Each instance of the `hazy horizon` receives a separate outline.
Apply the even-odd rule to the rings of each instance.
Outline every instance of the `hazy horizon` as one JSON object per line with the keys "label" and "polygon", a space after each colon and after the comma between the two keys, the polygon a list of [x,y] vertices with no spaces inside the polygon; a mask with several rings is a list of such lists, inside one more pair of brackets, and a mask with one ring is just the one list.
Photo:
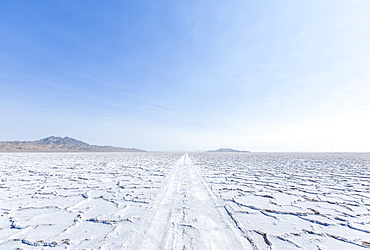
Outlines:
{"label": "hazy horizon", "polygon": [[[230,149],[240,151],[235,153],[272,153],[272,154],[277,153],[277,154],[282,153],[325,153],[355,153],[370,153],[365,151],[352,152],[338,151],[312,151],[300,150],[278,151],[251,151],[247,149],[233,148],[229,148],[221,147],[219,148],[197,149],[184,150],[182,149],[167,149],[151,150],[147,150],[144,148],[137,148],[135,149],[144,150],[142,153],[146,152],[151,153],[159,152],[168,153],[208,153],[209,150],[212,153],[219,153],[214,150],[225,149]],[[123,152],[111,151],[105,151],[107,152],[101,151],[33,151],[1,151],[0,149],[0,153],[16,152],[21,153],[23,152],[28,153],[54,153],[52,152],[59,153],[77,152],[86,153],[121,153]],[[40,138],[37,140],[28,141],[20,140],[14,140],[21,142],[33,142],[51,137],[63,138],[65,137],[81,141],[77,138],[72,138],[68,136],[56,136],[52,135],[54,136],[49,136],[44,138]],[[103,146],[101,147],[109,146],[113,145],[98,145],[92,144],[88,142],[82,141],[84,143],[94,146]],[[113,147],[119,147],[126,148],[128,147],[118,145]],[[230,152],[220,152],[223,153],[230,153]],[[126,151],[122,153],[127,153]],[[232,153],[236,152],[231,152]]]}
{"label": "hazy horizon", "polygon": [[370,2],[365,0],[353,1],[228,1],[190,1],[186,2],[156,1],[60,1],[3,1],[0,7],[0,125],[0,141],[36,140],[50,136],[67,136],[95,145],[105,145],[144,149],[150,151],[177,150],[189,151],[228,148],[258,152],[370,152],[370,146],[370,24]]}

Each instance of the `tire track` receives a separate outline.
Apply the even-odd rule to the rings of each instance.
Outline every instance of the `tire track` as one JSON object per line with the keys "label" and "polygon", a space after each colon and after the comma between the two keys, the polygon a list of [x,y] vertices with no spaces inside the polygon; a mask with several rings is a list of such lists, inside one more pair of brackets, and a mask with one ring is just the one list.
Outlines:
{"label": "tire track", "polygon": [[162,196],[152,208],[152,215],[147,218],[147,223],[142,223],[142,228],[138,231],[126,247],[126,249],[253,249],[250,243],[235,226],[226,212],[224,202],[217,198],[194,165],[188,154],[184,154],[175,164],[175,167]]}

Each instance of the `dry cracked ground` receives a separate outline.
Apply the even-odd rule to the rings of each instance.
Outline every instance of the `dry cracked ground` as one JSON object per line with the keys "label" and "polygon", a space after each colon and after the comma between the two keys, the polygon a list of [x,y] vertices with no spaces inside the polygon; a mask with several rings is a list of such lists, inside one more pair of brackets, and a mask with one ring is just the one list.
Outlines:
{"label": "dry cracked ground", "polygon": [[203,153],[179,154],[175,153],[0,153],[0,249],[36,249],[40,248],[73,249],[370,249],[370,154],[328,154]]}

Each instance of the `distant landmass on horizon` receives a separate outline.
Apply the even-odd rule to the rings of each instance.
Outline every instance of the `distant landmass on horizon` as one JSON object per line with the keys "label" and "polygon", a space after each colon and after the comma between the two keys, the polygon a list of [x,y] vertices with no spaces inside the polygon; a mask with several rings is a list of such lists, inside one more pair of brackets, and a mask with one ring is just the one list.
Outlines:
{"label": "distant landmass on horizon", "polygon": [[138,149],[134,148],[128,148],[109,146],[103,146],[91,145],[82,141],[73,138],[67,137],[59,137],[51,136],[46,138],[34,141],[0,141],[0,152],[145,152],[145,150]]}
{"label": "distant landmass on horizon", "polygon": [[216,150],[210,150],[206,152],[237,152],[248,153],[251,151],[245,151],[237,150],[229,148],[220,148]]}

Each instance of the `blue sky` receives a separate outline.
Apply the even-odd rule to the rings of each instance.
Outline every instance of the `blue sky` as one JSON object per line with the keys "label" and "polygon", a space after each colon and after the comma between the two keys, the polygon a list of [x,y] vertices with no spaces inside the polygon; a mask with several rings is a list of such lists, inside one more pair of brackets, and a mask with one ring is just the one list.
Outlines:
{"label": "blue sky", "polygon": [[0,2],[0,140],[36,140],[50,135],[74,137],[92,144],[134,147],[150,150],[194,150],[227,147],[255,151],[370,151],[370,1],[281,1],[207,1],[47,1],[9,1]]}

